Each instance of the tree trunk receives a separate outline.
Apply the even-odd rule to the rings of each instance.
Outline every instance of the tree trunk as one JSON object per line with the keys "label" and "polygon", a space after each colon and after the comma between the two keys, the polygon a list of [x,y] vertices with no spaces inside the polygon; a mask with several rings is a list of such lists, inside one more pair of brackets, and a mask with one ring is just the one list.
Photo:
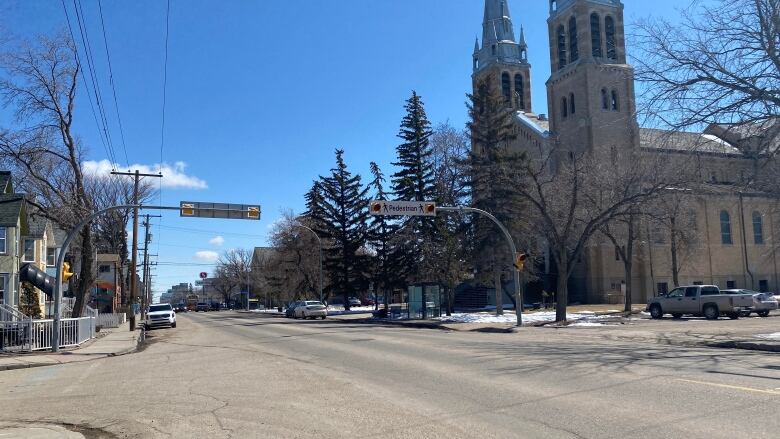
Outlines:
{"label": "tree trunk", "polygon": [[633,217],[629,219],[628,226],[628,236],[624,258],[624,262],[626,282],[626,289],[624,301],[625,305],[624,310],[626,312],[631,312],[633,303],[632,304],[633,284],[632,280],[633,264],[633,255],[634,233],[634,220]]}
{"label": "tree trunk", "polygon": [[678,253],[676,225],[676,221],[674,217],[670,218],[671,240],[671,261],[674,287],[679,286],[679,274]]}
{"label": "tree trunk", "polygon": [[94,254],[93,240],[91,232],[91,224],[87,224],[81,234],[81,264],[79,278],[76,284],[74,294],[76,299],[74,304],[72,317],[77,318],[83,316],[87,304],[89,295],[94,284],[95,278],[93,272]]}
{"label": "tree trunk", "polygon": [[565,322],[567,319],[568,291],[568,257],[565,249],[558,251],[559,255],[556,257],[558,266],[557,289],[555,297],[556,299],[556,322]]}
{"label": "tree trunk", "polygon": [[501,279],[501,270],[494,264],[494,283],[496,302],[496,315],[500,316],[504,314],[503,309],[503,291]]}

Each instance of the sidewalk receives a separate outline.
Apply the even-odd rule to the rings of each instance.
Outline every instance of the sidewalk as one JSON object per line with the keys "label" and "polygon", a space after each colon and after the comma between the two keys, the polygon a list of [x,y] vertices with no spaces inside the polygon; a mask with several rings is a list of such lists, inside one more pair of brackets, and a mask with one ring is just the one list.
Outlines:
{"label": "sidewalk", "polygon": [[[70,348],[64,349],[57,353],[53,353],[49,351],[44,351],[11,355],[0,355],[0,371],[24,368],[36,367],[87,361],[130,353],[136,350],[138,346],[140,331],[129,332],[129,323],[125,323],[118,328],[109,329],[99,332],[98,338],[88,342],[77,348]],[[107,333],[102,335],[104,331]]]}

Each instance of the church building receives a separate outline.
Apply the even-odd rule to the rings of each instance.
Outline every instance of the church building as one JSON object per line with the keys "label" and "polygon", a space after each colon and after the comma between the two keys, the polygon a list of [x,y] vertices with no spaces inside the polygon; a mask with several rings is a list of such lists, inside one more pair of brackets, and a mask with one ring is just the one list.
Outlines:
{"label": "church building", "polygon": [[[689,222],[686,242],[675,242],[679,284],[715,284],[722,288],[737,288],[780,292],[779,261],[780,217],[778,199],[756,190],[746,190],[745,180],[753,173],[756,161],[745,153],[755,143],[777,138],[780,128],[774,125],[761,127],[711,125],[702,132],[681,132],[639,127],[637,120],[634,70],[628,62],[624,24],[624,4],[619,0],[549,0],[548,32],[551,74],[547,81],[547,108],[540,111],[533,108],[532,69],[528,61],[529,48],[526,42],[523,27],[513,24],[508,0],[485,0],[482,40],[478,39],[473,54],[473,81],[493,80],[515,115],[513,149],[536,150],[563,145],[571,152],[631,150],[647,161],[663,155],[672,160],[686,160],[697,180],[696,191],[688,196],[684,214]],[[642,303],[659,293],[673,289],[672,237],[669,231],[648,219],[642,219],[640,236],[635,245],[633,279],[625,279],[624,266],[613,243],[604,237],[593,236],[569,281],[569,301],[589,303],[623,303],[626,282],[633,283],[633,303]],[[778,175],[777,163],[772,163],[763,173]]]}

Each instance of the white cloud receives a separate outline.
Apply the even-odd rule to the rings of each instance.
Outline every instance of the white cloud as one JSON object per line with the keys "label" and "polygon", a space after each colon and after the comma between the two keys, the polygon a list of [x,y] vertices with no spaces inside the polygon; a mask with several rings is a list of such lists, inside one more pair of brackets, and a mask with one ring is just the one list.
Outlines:
{"label": "white cloud", "polygon": [[198,261],[211,263],[212,262],[216,262],[219,256],[217,252],[211,251],[198,251],[194,254],[193,258]]}
{"label": "white cloud", "polygon": [[225,241],[223,237],[221,236],[215,236],[215,237],[209,240],[209,244],[216,246],[221,246],[223,245]]}
{"label": "white cloud", "polygon": [[180,189],[205,189],[208,187],[207,183],[203,180],[194,176],[185,174],[187,164],[179,160],[172,165],[166,163],[149,165],[134,164],[126,168],[118,164],[112,164],[111,161],[105,159],[100,161],[85,161],[82,165],[84,174],[92,176],[108,176],[112,170],[131,171],[137,170],[142,173],[149,173],[153,174],[162,173],[163,177],[161,182],[163,188]]}

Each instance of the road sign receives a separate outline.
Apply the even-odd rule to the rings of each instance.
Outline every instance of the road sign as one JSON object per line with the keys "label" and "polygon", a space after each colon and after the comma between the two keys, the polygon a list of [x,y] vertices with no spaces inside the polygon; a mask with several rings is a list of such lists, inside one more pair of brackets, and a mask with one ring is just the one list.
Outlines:
{"label": "road sign", "polygon": [[208,273],[204,272],[201,272],[200,274],[200,278],[202,279],[206,279],[208,277]]}
{"label": "road sign", "polygon": [[369,210],[371,215],[384,216],[436,216],[436,206],[434,202],[393,201],[376,200],[371,202]]}
{"label": "road sign", "polygon": [[237,219],[260,220],[261,216],[261,207],[258,205],[249,205],[222,203],[194,202],[187,201],[180,202],[180,216],[185,217],[213,218],[226,219]]}

